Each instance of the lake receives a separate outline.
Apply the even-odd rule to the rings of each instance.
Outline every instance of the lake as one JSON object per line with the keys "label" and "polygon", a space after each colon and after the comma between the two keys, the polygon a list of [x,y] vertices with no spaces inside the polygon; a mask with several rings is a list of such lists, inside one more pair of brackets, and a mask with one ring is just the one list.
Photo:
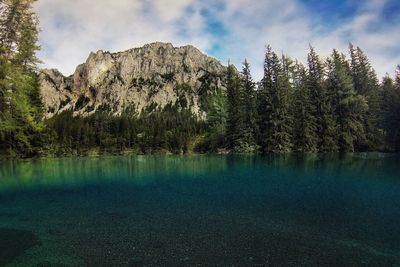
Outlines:
{"label": "lake", "polygon": [[372,153],[368,154],[309,156],[284,155],[266,156],[122,156],[0,161],[0,266],[380,266],[400,266],[400,155]]}

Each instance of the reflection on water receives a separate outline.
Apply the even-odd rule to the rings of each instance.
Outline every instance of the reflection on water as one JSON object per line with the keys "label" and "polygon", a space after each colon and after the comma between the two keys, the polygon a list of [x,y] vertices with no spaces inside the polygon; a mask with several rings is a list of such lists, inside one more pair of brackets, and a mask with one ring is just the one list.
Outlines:
{"label": "reflection on water", "polygon": [[9,188],[30,189],[37,187],[68,185],[82,185],[101,182],[127,181],[137,184],[143,184],[151,182],[158,179],[163,180],[175,177],[181,178],[202,175],[226,169],[226,161],[216,157],[213,161],[206,157],[196,156],[192,157],[156,156],[149,157],[145,156],[133,156],[131,157],[114,157],[98,158],[94,157],[80,158],[48,159],[40,159],[25,161],[12,161],[0,162],[0,190],[11,189]]}
{"label": "reflection on water", "polygon": [[82,185],[101,182],[125,181],[137,184],[145,184],[159,180],[201,178],[219,173],[230,172],[236,170],[240,172],[252,171],[264,167],[266,176],[280,175],[293,177],[315,175],[318,171],[319,175],[335,176],[337,178],[342,178],[342,173],[351,175],[351,178],[362,178],[380,180],[398,179],[399,172],[397,166],[398,156],[394,154],[386,154],[372,153],[370,154],[353,154],[344,156],[332,155],[321,156],[317,155],[302,156],[298,155],[272,155],[263,157],[241,156],[141,156],[107,157],[99,158],[95,157],[27,160],[9,161],[0,161],[0,190],[17,189],[29,189],[68,185]]}
{"label": "reflection on water", "polygon": [[[26,238],[27,246],[6,251],[9,266],[189,266],[197,265],[284,266],[400,266],[400,232],[397,227],[400,216],[400,159],[399,155],[374,153],[343,155],[272,155],[263,157],[241,156],[151,156],[95,157],[0,161],[0,233],[26,232],[41,241],[33,243]],[[0,239],[0,247],[5,246],[5,241]]]}

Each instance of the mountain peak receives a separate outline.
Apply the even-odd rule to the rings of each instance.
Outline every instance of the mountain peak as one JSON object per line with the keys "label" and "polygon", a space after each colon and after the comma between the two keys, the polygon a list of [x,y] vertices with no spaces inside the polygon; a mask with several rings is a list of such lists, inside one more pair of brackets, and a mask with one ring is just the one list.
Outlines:
{"label": "mountain peak", "polygon": [[43,71],[40,76],[41,86],[46,114],[48,118],[60,113],[68,109],[72,109],[76,115],[87,115],[99,110],[106,110],[115,115],[120,115],[125,109],[133,110],[139,113],[153,109],[164,108],[167,104],[175,105],[185,103],[187,108],[200,117],[205,117],[205,111],[202,105],[203,98],[211,94],[219,87],[223,86],[222,78],[227,68],[218,61],[204,54],[193,46],[189,45],[174,47],[171,43],[155,42],[141,47],[115,53],[105,52],[101,50],[91,53],[85,63],[78,66],[74,74],[69,77],[65,77],[57,71]]}

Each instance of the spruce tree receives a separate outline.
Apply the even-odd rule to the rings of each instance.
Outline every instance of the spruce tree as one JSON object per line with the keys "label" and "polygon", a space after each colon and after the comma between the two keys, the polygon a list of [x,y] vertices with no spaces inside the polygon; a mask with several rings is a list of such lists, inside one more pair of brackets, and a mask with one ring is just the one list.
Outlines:
{"label": "spruce tree", "polygon": [[389,76],[385,76],[382,83],[383,100],[382,103],[382,116],[383,120],[382,126],[384,130],[385,140],[385,149],[391,151],[396,151],[400,150],[400,86],[400,79],[398,76],[395,83]]}
{"label": "spruce tree", "polygon": [[243,128],[243,119],[241,105],[241,100],[240,83],[238,75],[236,70],[234,66],[230,64],[227,70],[227,80],[226,84],[227,92],[227,110],[228,114],[227,121],[227,148],[233,149],[238,145],[240,136],[238,130]]}
{"label": "spruce tree", "polygon": [[38,44],[39,22],[37,16],[32,10],[32,4],[37,0],[30,1],[26,1],[25,10],[20,22],[20,28],[19,37],[17,40],[16,45],[18,49],[14,58],[14,63],[22,67],[25,71],[36,71],[36,64],[41,62],[36,56],[36,52],[41,48]]}
{"label": "spruce tree", "polygon": [[310,93],[311,103],[313,113],[310,115],[315,119],[317,143],[318,151],[325,152],[334,152],[338,150],[337,141],[337,128],[336,117],[334,107],[334,96],[333,92],[327,90],[327,85],[325,81],[325,69],[313,47],[310,46],[310,51],[307,58],[308,66],[308,72],[307,87]]}
{"label": "spruce tree", "polygon": [[37,77],[34,71],[37,63],[36,52],[39,48],[37,44],[38,25],[36,16],[32,11],[32,5],[35,0],[4,0],[2,4],[0,19],[0,100],[2,107],[0,110],[0,138],[2,139],[0,150],[6,150],[9,154],[18,153],[30,154],[34,152],[39,133],[42,129],[43,125],[40,121],[42,114],[40,97]]}
{"label": "spruce tree", "polygon": [[396,78],[395,88],[396,90],[396,100],[395,111],[394,111],[397,116],[397,120],[396,118],[397,123],[395,123],[395,133],[396,131],[395,138],[395,144],[394,146],[396,151],[400,151],[400,108],[400,73],[397,73]]}
{"label": "spruce tree", "polygon": [[365,134],[363,120],[368,106],[365,97],[357,94],[354,88],[349,65],[346,60],[345,56],[334,50],[328,65],[328,90],[336,95],[335,105],[336,109],[335,111],[339,128],[338,137],[339,135],[339,143],[338,143],[340,151],[347,152],[354,152],[356,141],[365,140]]}
{"label": "spruce tree", "polygon": [[381,118],[380,119],[381,99],[381,92],[377,76],[367,57],[361,49],[350,44],[349,46],[351,58],[351,72],[355,90],[359,94],[365,97],[368,103],[368,109],[363,119],[365,131],[365,140],[361,140],[357,144],[359,150],[375,150],[381,146],[383,137],[382,132],[379,127]]}
{"label": "spruce tree", "polygon": [[272,126],[270,125],[272,110],[272,102],[269,88],[272,88],[274,79],[273,74],[271,58],[272,58],[272,50],[271,46],[267,46],[265,54],[264,67],[264,76],[261,82],[261,84],[257,93],[257,109],[258,117],[257,115],[258,133],[258,144],[260,145],[262,152],[268,152],[268,129]]}
{"label": "spruce tree", "polygon": [[295,92],[293,105],[294,123],[293,133],[294,145],[294,150],[300,152],[317,152],[318,146],[317,126],[315,114],[316,112],[311,97],[311,91],[308,82],[309,78],[306,70],[303,65],[297,64],[296,69],[297,74],[295,78]]}
{"label": "spruce tree", "polygon": [[241,146],[240,150],[244,152],[248,152],[253,153],[256,149],[256,142],[255,138],[257,125],[256,124],[256,97],[255,84],[251,75],[250,66],[246,59],[243,64],[243,68],[241,78],[241,84],[240,92],[241,96],[240,113],[242,117],[241,120],[243,123],[241,129],[238,129],[240,137],[241,142],[240,146]]}
{"label": "spruce tree", "polygon": [[292,124],[290,104],[291,91],[289,78],[279,57],[273,52],[271,47],[269,45],[265,54],[264,71],[264,77],[262,82],[262,86],[260,94],[259,109],[259,117],[261,144],[263,152],[290,152],[292,148]]}
{"label": "spruce tree", "polygon": [[199,151],[206,152],[216,152],[218,148],[223,148],[226,144],[226,137],[227,111],[227,99],[225,90],[221,88],[217,88],[215,93],[209,97],[209,101],[207,105],[208,112],[207,113],[207,131],[203,141],[195,148]]}

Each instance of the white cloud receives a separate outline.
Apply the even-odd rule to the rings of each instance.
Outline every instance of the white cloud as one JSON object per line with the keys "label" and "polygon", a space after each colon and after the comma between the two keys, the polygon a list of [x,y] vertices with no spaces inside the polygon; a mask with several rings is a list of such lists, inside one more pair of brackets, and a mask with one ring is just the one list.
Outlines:
{"label": "white cloud", "polygon": [[[262,76],[263,47],[270,43],[277,53],[283,52],[301,61],[305,61],[309,43],[313,45],[323,58],[328,57],[334,47],[346,53],[348,49],[348,43],[351,42],[361,47],[367,54],[380,77],[384,76],[386,72],[393,74],[395,67],[400,61],[399,53],[395,57],[387,51],[398,49],[397,46],[400,35],[400,25],[387,25],[376,33],[372,30],[380,26],[380,12],[386,1],[378,0],[372,0],[364,1],[355,16],[335,26],[326,25],[322,17],[316,26],[318,15],[310,13],[299,1],[292,0],[286,1],[273,0],[261,1],[249,6],[244,4],[245,0],[226,0],[227,11],[223,14],[226,25],[230,25],[232,34],[225,53],[233,55],[233,61],[239,65],[245,55],[253,65],[254,76],[258,79]],[[257,27],[250,27],[253,23]]]}
{"label": "white cloud", "polygon": [[[309,44],[313,44],[323,57],[328,56],[334,47],[346,53],[349,41],[361,47],[369,57],[379,76],[383,76],[387,72],[393,75],[395,66],[400,62],[399,53],[393,57],[393,51],[399,52],[397,45],[400,38],[400,25],[396,24],[381,26],[380,12],[387,0],[369,0],[357,2],[360,6],[355,16],[333,26],[328,25],[322,16],[312,13],[298,0],[265,0],[261,1],[241,0],[119,0],[98,0],[94,2],[90,0],[40,0],[35,6],[40,17],[42,30],[40,41],[43,47],[40,55],[46,66],[58,68],[65,74],[71,74],[77,64],[83,62],[91,51],[100,49],[114,51],[119,51],[156,41],[167,41],[177,45],[192,44],[204,51],[209,51],[224,63],[229,59],[239,67],[245,57],[250,61],[256,79],[261,78],[265,44],[271,44],[278,53],[283,52],[301,61],[305,60]],[[218,36],[216,32],[208,31],[206,26],[210,19],[210,15],[222,24],[228,32],[222,36]],[[221,45],[221,51],[215,52],[210,49],[216,44]],[[209,8],[209,15],[205,16],[201,11]]]}
{"label": "white cloud", "polygon": [[118,51],[140,46],[146,43],[157,41],[166,41],[180,44],[191,41],[205,50],[204,42],[196,42],[197,35],[187,40],[181,40],[175,26],[176,21],[184,15],[185,9],[193,0],[168,1],[164,0],[149,1],[113,0],[99,0],[95,1],[89,0],[40,0],[35,7],[40,19],[42,31],[40,35],[40,42],[43,48],[39,55],[45,63],[44,67],[58,68],[65,74],[71,74],[79,63],[84,62],[89,53],[100,49],[114,51]]}
{"label": "white cloud", "polygon": [[154,8],[155,9],[155,13],[165,22],[170,22],[176,20],[176,19],[181,17],[185,10],[192,2],[191,0],[176,0],[172,1],[168,0],[154,0],[150,2]]}

